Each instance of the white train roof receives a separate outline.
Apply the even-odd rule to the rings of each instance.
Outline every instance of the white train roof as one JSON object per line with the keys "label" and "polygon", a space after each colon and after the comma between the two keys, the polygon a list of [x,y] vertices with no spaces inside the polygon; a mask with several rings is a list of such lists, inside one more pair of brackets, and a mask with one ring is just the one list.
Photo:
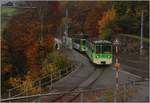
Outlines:
{"label": "white train roof", "polygon": [[112,43],[110,41],[104,40],[96,40],[91,42],[95,43]]}
{"label": "white train roof", "polygon": [[95,39],[92,39],[88,41],[95,44],[107,43],[111,44],[111,41],[105,40],[100,40],[96,39],[95,41]]}

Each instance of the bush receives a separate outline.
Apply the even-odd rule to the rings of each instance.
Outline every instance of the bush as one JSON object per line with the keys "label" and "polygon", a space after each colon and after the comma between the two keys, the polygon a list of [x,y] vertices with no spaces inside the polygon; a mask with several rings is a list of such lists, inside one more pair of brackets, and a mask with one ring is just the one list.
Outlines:
{"label": "bush", "polygon": [[54,52],[49,53],[44,61],[42,65],[44,71],[47,71],[49,73],[53,72],[59,69],[63,69],[67,67],[71,64],[71,61],[62,54],[61,53],[57,51],[52,51]]}

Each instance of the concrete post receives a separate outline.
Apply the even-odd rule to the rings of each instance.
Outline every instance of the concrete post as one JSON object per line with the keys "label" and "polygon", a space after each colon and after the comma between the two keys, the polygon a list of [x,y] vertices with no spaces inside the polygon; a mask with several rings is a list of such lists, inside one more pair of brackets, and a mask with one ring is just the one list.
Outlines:
{"label": "concrete post", "polygon": [[59,70],[59,79],[61,79],[61,70]]}
{"label": "concrete post", "polygon": [[9,88],[8,93],[9,98],[11,98],[11,90]]}
{"label": "concrete post", "polygon": [[52,88],[52,84],[53,80],[52,73],[51,75],[51,90]]}
{"label": "concrete post", "polygon": [[66,69],[66,76],[68,73],[68,66]]}

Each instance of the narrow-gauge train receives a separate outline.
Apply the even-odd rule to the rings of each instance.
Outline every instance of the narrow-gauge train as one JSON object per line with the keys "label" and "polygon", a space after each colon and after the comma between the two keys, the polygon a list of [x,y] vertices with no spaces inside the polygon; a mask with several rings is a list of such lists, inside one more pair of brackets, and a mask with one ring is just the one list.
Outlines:
{"label": "narrow-gauge train", "polygon": [[100,40],[92,39],[88,40],[88,35],[86,34],[87,35],[82,34],[84,35],[80,35],[72,36],[72,42],[73,42],[72,46],[73,48],[78,50],[82,52],[85,52],[88,57],[92,63],[100,65],[107,65],[112,64],[112,43],[110,41],[104,40]]}
{"label": "narrow-gauge train", "polygon": [[93,40],[91,41],[87,41],[87,48],[86,53],[91,61],[95,64],[101,64],[101,65],[105,64],[109,65],[107,64],[112,64],[112,45],[110,41],[102,40]]}
{"label": "narrow-gauge train", "polygon": [[82,52],[85,52],[87,47],[87,42],[86,44],[88,36],[87,34],[81,34],[79,35],[73,35],[72,38],[72,46],[73,48],[78,50]]}

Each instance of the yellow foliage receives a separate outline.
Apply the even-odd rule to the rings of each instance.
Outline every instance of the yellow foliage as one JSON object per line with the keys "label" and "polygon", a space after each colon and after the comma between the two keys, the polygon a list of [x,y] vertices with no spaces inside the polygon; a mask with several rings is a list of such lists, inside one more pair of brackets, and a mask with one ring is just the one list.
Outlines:
{"label": "yellow foliage", "polygon": [[35,87],[33,85],[33,80],[32,80],[29,78],[24,81],[23,82],[21,85],[21,89],[20,87],[21,91],[24,91],[25,90],[28,95],[35,94],[39,93],[41,90],[41,88]]}
{"label": "yellow foliage", "polygon": [[55,65],[57,64],[51,63],[47,64],[46,65],[43,69],[44,74],[43,72],[44,75],[50,73],[52,73],[58,71],[58,67]]}
{"label": "yellow foliage", "polygon": [[21,87],[17,89],[21,92],[24,92],[24,96],[26,94],[31,95],[39,93],[44,90],[41,89],[43,88],[38,87],[34,87],[33,85],[33,81],[30,76],[27,75],[25,80],[21,80],[20,78],[12,78],[12,76],[9,80],[9,83],[14,87]]}
{"label": "yellow foliage", "polygon": [[21,79],[20,78],[16,78],[10,77],[9,81],[8,81],[13,87],[17,87],[21,85]]}

